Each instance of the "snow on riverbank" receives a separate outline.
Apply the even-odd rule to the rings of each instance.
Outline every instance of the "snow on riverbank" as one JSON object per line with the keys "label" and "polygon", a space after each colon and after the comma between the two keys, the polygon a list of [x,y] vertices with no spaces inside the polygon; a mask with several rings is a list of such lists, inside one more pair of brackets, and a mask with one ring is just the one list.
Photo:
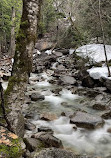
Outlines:
{"label": "snow on riverbank", "polygon": [[[76,51],[78,56],[80,56],[84,58],[88,57],[94,61],[97,62],[105,61],[104,49],[103,44],[88,44],[90,45],[86,45],[79,47]],[[111,58],[111,45],[106,45],[106,48],[108,60],[110,60]]]}
{"label": "snow on riverbank", "polygon": [[[95,79],[101,79],[99,78],[104,77],[110,79],[111,79],[111,77],[108,77],[108,71],[107,67],[94,67],[92,68],[87,70],[92,78]],[[110,66],[110,70],[111,72],[111,68]]]}

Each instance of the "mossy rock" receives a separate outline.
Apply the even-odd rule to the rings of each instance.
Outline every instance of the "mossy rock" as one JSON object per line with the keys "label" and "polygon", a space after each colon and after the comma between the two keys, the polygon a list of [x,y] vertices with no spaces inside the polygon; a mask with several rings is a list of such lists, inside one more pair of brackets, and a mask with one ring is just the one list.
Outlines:
{"label": "mossy rock", "polygon": [[0,130],[0,157],[5,158],[16,158],[14,157],[19,158],[22,156],[23,150],[21,146],[21,140],[22,139],[18,138],[18,136],[8,131],[8,130],[1,127]]}

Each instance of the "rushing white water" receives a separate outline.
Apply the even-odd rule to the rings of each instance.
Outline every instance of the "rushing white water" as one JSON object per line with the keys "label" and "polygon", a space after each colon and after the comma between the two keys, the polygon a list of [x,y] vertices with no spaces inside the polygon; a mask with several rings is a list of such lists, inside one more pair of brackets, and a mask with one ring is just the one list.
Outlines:
{"label": "rushing white water", "polygon": [[55,96],[52,94],[49,96],[45,96],[45,101],[52,103],[51,104],[59,107],[62,102],[64,102],[64,99],[60,98],[62,97]]}
{"label": "rushing white water", "polygon": [[56,69],[57,67],[58,62],[55,62],[54,64],[53,62],[52,69]]}
{"label": "rushing white water", "polygon": [[33,123],[37,126],[47,127],[51,128],[54,132],[54,136],[58,138],[63,141],[63,144],[67,147],[71,148],[73,151],[73,149],[78,152],[82,154],[85,153],[89,154],[93,154],[103,156],[105,157],[110,155],[111,153],[111,134],[107,132],[107,129],[111,127],[111,120],[106,121],[106,123],[103,128],[98,129],[90,131],[80,128],[79,128],[76,130],[73,129],[74,124],[70,124],[69,119],[66,117],[60,117],[59,119],[52,121],[48,122],[40,120],[38,121],[33,121]]}
{"label": "rushing white water", "polygon": [[[66,148],[70,148],[72,150],[77,153],[84,154],[89,154],[101,156],[102,158],[106,158],[107,156],[111,155],[111,133],[108,133],[107,131],[110,127],[111,129],[111,120],[109,120],[105,121],[105,125],[101,128],[94,130],[89,130],[82,128],[78,128],[75,131],[74,124],[70,124],[70,122],[69,118],[65,117],[60,117],[57,119],[56,120],[47,122],[48,121],[39,120],[35,118],[36,119],[32,120],[32,123],[36,125],[37,128],[42,126],[51,128],[54,132],[54,136],[62,140],[63,144]],[[59,114],[65,110],[66,113],[69,109],[67,111],[67,105],[69,102],[69,105],[72,104],[72,106],[78,106],[79,99],[80,101],[82,97],[79,96],[75,94],[72,94],[71,91],[63,88],[58,95],[54,94],[51,90],[51,87],[54,85],[49,84],[50,76],[49,76],[45,73],[41,75],[44,81],[39,82],[35,82],[35,85],[38,85],[37,90],[41,90],[41,94],[44,95],[45,95],[45,99],[40,106],[42,105],[41,112],[45,110],[43,104],[44,103],[48,103],[44,106],[48,105],[47,112],[49,109],[49,112],[56,114],[56,111],[59,111]],[[60,104],[65,102],[66,103],[65,107]],[[31,77],[37,77],[36,75],[32,75]],[[69,106],[70,110],[72,110],[71,108],[73,107]]]}
{"label": "rushing white water", "polygon": [[47,81],[45,81],[47,80],[43,81],[37,83],[38,86],[41,86],[44,87],[42,86],[46,87],[52,85]]}
{"label": "rushing white water", "polygon": [[[48,81],[51,79],[50,75],[49,77],[45,71],[43,74],[42,72],[38,78],[37,74],[35,74],[31,73],[29,80],[30,80],[30,84],[34,84],[36,86],[43,87],[47,87],[51,85]],[[37,80],[40,76],[41,80],[41,81],[38,82]]]}
{"label": "rushing white water", "polygon": [[81,97],[75,94],[72,94],[70,90],[64,89],[60,92],[62,98],[67,99],[68,99],[72,100],[77,99]]}

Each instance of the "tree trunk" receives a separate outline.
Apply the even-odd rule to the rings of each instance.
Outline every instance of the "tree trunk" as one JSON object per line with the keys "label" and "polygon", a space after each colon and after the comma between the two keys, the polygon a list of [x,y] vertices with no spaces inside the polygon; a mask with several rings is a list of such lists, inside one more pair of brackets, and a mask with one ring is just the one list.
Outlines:
{"label": "tree trunk", "polygon": [[38,19],[40,12],[39,12],[42,0],[23,0],[23,10],[19,32],[16,41],[16,49],[14,59],[13,69],[12,72],[12,76],[9,80],[8,88],[7,89],[5,93],[5,103],[10,111],[8,115],[8,119],[10,119],[11,124],[15,133],[20,136],[23,136],[24,132],[24,119],[22,115],[22,105],[24,104],[25,92],[28,80],[28,76],[32,69],[32,54],[35,42],[37,35],[37,31]]}
{"label": "tree trunk", "polygon": [[15,52],[15,9],[16,8],[12,7],[12,18],[11,23],[12,21],[11,30],[11,34],[10,47],[9,54],[12,58],[14,56]]}
{"label": "tree trunk", "polygon": [[0,42],[0,58],[2,56],[1,45],[1,39]]}

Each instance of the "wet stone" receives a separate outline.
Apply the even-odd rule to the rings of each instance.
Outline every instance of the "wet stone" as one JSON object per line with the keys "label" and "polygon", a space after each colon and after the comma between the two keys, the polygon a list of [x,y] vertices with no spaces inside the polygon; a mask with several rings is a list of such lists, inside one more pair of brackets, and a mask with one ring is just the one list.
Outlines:
{"label": "wet stone", "polygon": [[52,121],[58,118],[57,117],[55,114],[49,113],[44,113],[40,115],[40,119],[43,120],[48,121]]}
{"label": "wet stone", "polygon": [[40,132],[36,134],[35,134],[30,137],[35,138],[41,141],[48,147],[54,147],[59,148],[63,148],[63,146],[61,140],[60,140],[52,135],[51,133],[47,132]]}
{"label": "wet stone", "polygon": [[76,81],[73,77],[69,76],[62,76],[61,78],[60,76],[60,80],[65,84],[73,85],[77,82]]}
{"label": "wet stone", "polygon": [[91,129],[95,129],[95,128],[103,126],[104,122],[102,118],[98,116],[96,116],[83,112],[78,111],[78,112],[74,114],[71,116],[70,117],[70,122],[77,125],[79,127]]}
{"label": "wet stone", "polygon": [[30,97],[32,101],[41,101],[45,99],[45,97],[44,96],[37,93],[32,93]]}
{"label": "wet stone", "polygon": [[106,130],[108,131],[106,132],[111,133],[111,127]]}
{"label": "wet stone", "polygon": [[31,121],[26,120],[25,123],[25,129],[27,130],[31,130],[31,131],[35,129],[37,127],[35,125],[30,122]]}
{"label": "wet stone", "polygon": [[93,105],[93,109],[98,110],[107,110],[108,108],[108,106],[97,103],[96,103]]}
{"label": "wet stone", "polygon": [[40,147],[42,143],[41,140],[40,140],[33,138],[24,138],[24,143],[26,144],[26,148],[31,152],[35,151],[36,149]]}
{"label": "wet stone", "polygon": [[47,127],[42,126],[38,128],[38,132],[49,132],[53,134],[53,133],[52,129]]}
{"label": "wet stone", "polygon": [[107,119],[111,119],[111,110],[109,110],[103,114],[102,117],[102,118]]}

